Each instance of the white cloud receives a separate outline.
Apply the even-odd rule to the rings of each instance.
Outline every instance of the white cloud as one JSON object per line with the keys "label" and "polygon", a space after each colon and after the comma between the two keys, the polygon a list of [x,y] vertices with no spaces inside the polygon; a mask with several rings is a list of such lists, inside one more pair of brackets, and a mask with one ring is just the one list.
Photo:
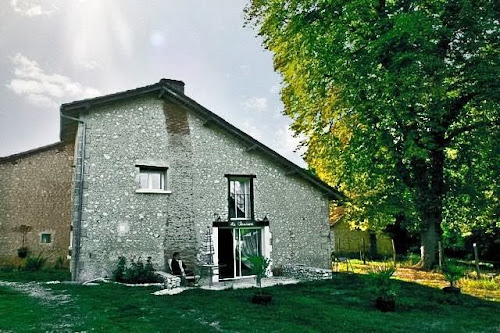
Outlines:
{"label": "white cloud", "polygon": [[267,106],[267,99],[264,97],[252,97],[242,102],[241,104],[245,109],[250,110],[254,110],[260,112],[262,112],[266,110]]}
{"label": "white cloud", "polygon": [[42,0],[11,0],[10,4],[16,13],[18,13],[23,16],[31,17],[45,15],[50,15],[57,11],[58,11],[58,7],[57,7],[52,3],[51,7],[42,5]]}
{"label": "white cloud", "polygon": [[26,98],[31,104],[44,107],[57,108],[60,103],[101,95],[98,90],[73,81],[68,77],[58,74],[46,74],[36,61],[29,59],[21,54],[16,54],[11,60],[14,66],[14,77],[6,86],[18,95]]}

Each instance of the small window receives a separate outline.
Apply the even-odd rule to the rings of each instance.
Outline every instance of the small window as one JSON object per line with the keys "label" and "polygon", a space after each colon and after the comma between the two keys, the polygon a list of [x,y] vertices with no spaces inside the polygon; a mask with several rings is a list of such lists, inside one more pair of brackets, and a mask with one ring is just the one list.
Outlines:
{"label": "small window", "polygon": [[253,176],[229,176],[227,175],[229,183],[228,189],[229,217],[233,220],[249,220],[253,219]]}
{"label": "small window", "polygon": [[41,233],[41,243],[48,244],[52,243],[51,233]]}
{"label": "small window", "polygon": [[166,181],[167,168],[151,167],[145,167],[141,166],[139,171],[138,192],[164,192],[167,190]]}

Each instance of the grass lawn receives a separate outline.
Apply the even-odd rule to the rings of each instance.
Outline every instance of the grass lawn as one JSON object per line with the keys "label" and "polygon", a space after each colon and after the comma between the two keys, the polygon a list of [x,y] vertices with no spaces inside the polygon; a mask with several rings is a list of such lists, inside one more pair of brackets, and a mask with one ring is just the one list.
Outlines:
{"label": "grass lawn", "polygon": [[[249,301],[255,289],[241,289],[218,291],[194,289],[172,296],[155,296],[150,293],[159,290],[155,287],[130,287],[106,282],[96,286],[87,286],[76,284],[48,284],[41,282],[26,283],[22,275],[0,272],[0,332],[73,332],[77,331],[116,332],[334,332],[500,332],[500,302],[487,300],[467,295],[445,295],[440,289],[398,280],[393,281],[398,286],[397,313],[380,313],[373,305],[376,294],[372,287],[373,283],[371,276],[356,274],[335,274],[334,279],[266,288],[275,298],[270,306],[254,305]],[[22,282],[4,282],[8,280]]]}

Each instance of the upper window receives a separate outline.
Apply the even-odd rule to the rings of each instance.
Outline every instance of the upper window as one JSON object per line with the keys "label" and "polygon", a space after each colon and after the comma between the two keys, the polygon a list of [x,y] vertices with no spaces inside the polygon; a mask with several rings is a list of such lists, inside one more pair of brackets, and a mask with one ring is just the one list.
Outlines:
{"label": "upper window", "polygon": [[43,243],[48,244],[52,243],[51,233],[41,233],[40,236],[40,242]]}
{"label": "upper window", "polygon": [[248,220],[253,219],[253,176],[228,176],[229,186],[228,202],[229,204],[229,218],[235,220]]}
{"label": "upper window", "polygon": [[166,179],[167,168],[151,167],[140,166],[139,171],[138,192],[167,192]]}

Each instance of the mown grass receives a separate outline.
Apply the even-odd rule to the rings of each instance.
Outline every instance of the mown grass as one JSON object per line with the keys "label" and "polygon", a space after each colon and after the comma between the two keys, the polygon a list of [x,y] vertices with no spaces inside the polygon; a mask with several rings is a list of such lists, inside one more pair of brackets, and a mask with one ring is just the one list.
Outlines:
{"label": "mown grass", "polygon": [[[11,331],[36,331],[40,326],[41,322],[50,315],[48,310],[40,306],[36,300],[7,287],[0,286],[0,333],[4,330]],[[18,323],[14,323],[15,320]]]}
{"label": "mown grass", "polygon": [[[500,304],[467,295],[446,295],[442,290],[404,281],[394,280],[398,287],[397,311],[393,313],[383,313],[376,310],[373,304],[377,294],[370,275],[335,274],[332,279],[291,285],[266,288],[274,297],[273,303],[268,306],[255,305],[250,302],[254,289],[241,289],[218,291],[192,289],[174,296],[154,296],[155,287],[130,287],[106,282],[96,286],[86,286],[75,284],[41,284],[55,294],[68,295],[69,301],[61,304],[33,298],[17,290],[1,287],[5,297],[0,297],[0,318],[10,318],[0,320],[0,331],[27,332],[39,331],[35,323],[53,323],[52,328],[42,325],[44,331],[146,332],[333,332],[498,332],[500,326]],[[66,315],[71,317],[70,323],[61,319]]]}
{"label": "mown grass", "polygon": [[29,282],[32,281],[40,282],[55,281],[55,280],[62,281],[67,281],[71,280],[71,275],[69,270],[61,269],[53,269],[34,271],[27,271],[20,269],[0,269],[0,280],[7,281]]}

